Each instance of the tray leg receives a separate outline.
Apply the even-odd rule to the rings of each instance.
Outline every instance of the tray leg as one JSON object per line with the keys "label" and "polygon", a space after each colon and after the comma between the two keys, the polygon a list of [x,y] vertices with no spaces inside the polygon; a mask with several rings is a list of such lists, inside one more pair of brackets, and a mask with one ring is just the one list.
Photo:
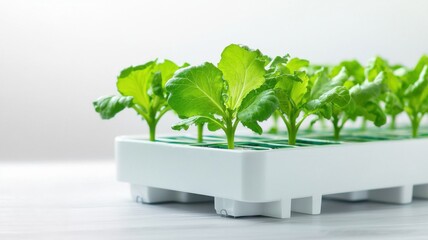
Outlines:
{"label": "tray leg", "polygon": [[224,216],[240,217],[247,216],[265,216],[277,218],[290,218],[291,214],[291,200],[289,199],[271,202],[260,203],[246,202],[239,201],[228,199],[215,197],[215,209],[218,214]]}
{"label": "tray leg", "polygon": [[369,196],[369,191],[363,190],[365,191],[359,191],[343,193],[327,195],[324,197],[331,199],[347,201],[361,201],[368,200]]}
{"label": "tray leg", "polygon": [[296,212],[307,214],[320,214],[321,210],[322,196],[320,195],[313,196],[304,198],[292,199],[284,198],[283,200],[270,202],[259,202],[255,203],[251,202],[245,202],[222,198],[215,197],[215,207],[217,214],[225,216],[241,217],[244,216],[258,216],[258,215],[271,217],[278,218],[290,218],[291,214],[291,211]]}
{"label": "tray leg", "polygon": [[403,204],[411,203],[412,202],[413,192],[413,186],[411,185],[407,185],[405,186],[397,187],[384,189],[372,190],[369,191],[369,200],[374,201],[382,202],[386,203]]}
{"label": "tray leg", "polygon": [[321,195],[318,195],[310,197],[296,199],[292,199],[291,204],[291,211],[296,212],[307,214],[311,214],[313,215],[320,214],[321,212],[322,197]]}
{"label": "tray leg", "polygon": [[421,185],[415,185],[413,189],[413,196],[417,198],[423,198],[428,199],[428,184],[425,184]]}
{"label": "tray leg", "polygon": [[150,203],[173,202],[187,203],[198,202],[203,202],[212,201],[213,199],[212,197],[201,195],[183,192],[163,189],[134,184],[131,184],[131,196],[136,202],[143,203]]}

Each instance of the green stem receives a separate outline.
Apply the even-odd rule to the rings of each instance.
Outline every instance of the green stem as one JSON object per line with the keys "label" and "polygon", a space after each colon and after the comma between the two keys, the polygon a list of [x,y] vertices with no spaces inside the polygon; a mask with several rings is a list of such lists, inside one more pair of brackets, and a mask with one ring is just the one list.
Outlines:
{"label": "green stem", "polygon": [[288,136],[288,144],[291,145],[296,145],[297,133],[299,128],[302,121],[301,121],[298,123],[296,123],[297,118],[296,115],[298,116],[298,114],[290,114],[290,116],[288,116],[288,120],[283,116],[281,115],[284,122],[287,128]]}
{"label": "green stem", "polygon": [[391,118],[390,128],[391,130],[395,130],[396,128],[396,116],[398,115],[392,115]]}
{"label": "green stem", "polygon": [[361,127],[361,130],[364,131],[367,129],[367,120],[368,119],[364,118],[363,119]]}
{"label": "green stem", "polygon": [[239,123],[239,122],[237,119],[233,124],[232,114],[229,113],[229,116],[225,122],[226,122],[226,126],[225,131],[227,139],[228,149],[234,149],[234,141],[236,129]]}
{"label": "green stem", "polygon": [[288,129],[288,144],[291,145],[296,145],[297,133],[298,130],[296,126],[291,124],[290,123],[290,127]]}
{"label": "green stem", "polygon": [[333,116],[332,121],[333,126],[334,130],[334,140],[338,141],[340,138],[341,126],[339,124],[339,118],[337,116]]}
{"label": "green stem", "polygon": [[234,149],[234,134],[230,132],[226,134],[227,140],[228,149]]}
{"label": "green stem", "polygon": [[230,120],[226,125],[226,135],[227,139],[228,149],[234,149],[234,143],[235,131],[236,129]]}
{"label": "green stem", "polygon": [[148,124],[149,126],[150,137],[150,141],[155,141],[156,139],[156,128],[157,122],[153,122]]}
{"label": "green stem", "polygon": [[411,118],[412,132],[412,137],[415,138],[418,136],[419,125],[420,123],[420,119],[416,114]]}
{"label": "green stem", "polygon": [[275,112],[272,116],[273,121],[271,129],[270,128],[269,133],[276,134],[278,133],[278,116],[276,112]]}
{"label": "green stem", "polygon": [[172,109],[168,106],[166,107],[160,111],[156,119],[157,122],[162,118],[164,114],[168,112],[168,111]]}
{"label": "green stem", "polygon": [[324,118],[320,118],[319,120],[321,127],[323,130],[327,129],[327,127],[326,120]]}
{"label": "green stem", "polygon": [[197,132],[198,136],[197,137],[197,141],[198,143],[202,143],[203,141],[203,132],[204,124],[198,124],[197,127]]}

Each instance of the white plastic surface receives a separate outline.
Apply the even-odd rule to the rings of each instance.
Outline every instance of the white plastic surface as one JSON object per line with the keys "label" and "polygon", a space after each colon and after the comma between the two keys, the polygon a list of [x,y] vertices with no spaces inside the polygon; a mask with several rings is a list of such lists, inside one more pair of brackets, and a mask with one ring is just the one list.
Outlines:
{"label": "white plastic surface", "polygon": [[[215,197],[215,208],[218,214],[236,217],[258,215],[280,218],[289,218],[291,211],[310,214],[319,214],[321,210],[321,198],[326,195],[347,200],[370,200],[382,202],[403,204],[411,202],[412,196],[428,198],[428,147],[428,139],[418,139],[361,143],[353,143],[284,149],[262,150],[232,150],[209,148],[147,141],[137,136],[125,136],[116,138],[117,177],[121,181],[131,183],[133,198],[140,197],[139,201],[151,203],[170,201],[186,202],[211,200],[199,195]],[[330,194],[342,194],[335,196]]]}

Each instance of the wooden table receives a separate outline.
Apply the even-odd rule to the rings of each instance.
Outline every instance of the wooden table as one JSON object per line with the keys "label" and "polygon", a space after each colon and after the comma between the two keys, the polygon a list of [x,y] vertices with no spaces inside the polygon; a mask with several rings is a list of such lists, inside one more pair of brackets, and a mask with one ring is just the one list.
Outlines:
{"label": "wooden table", "polygon": [[411,205],[390,205],[370,202],[350,203],[324,200],[321,215],[315,216],[300,214],[292,214],[292,218],[284,220],[260,217],[234,218],[224,218],[216,215],[212,203],[190,204],[173,204],[141,205],[130,200],[129,185],[115,181],[115,170],[113,161],[79,161],[17,161],[0,161],[0,240],[26,239],[37,240],[60,240],[75,239],[79,240],[142,239],[292,239],[428,239],[428,201],[416,200]]}

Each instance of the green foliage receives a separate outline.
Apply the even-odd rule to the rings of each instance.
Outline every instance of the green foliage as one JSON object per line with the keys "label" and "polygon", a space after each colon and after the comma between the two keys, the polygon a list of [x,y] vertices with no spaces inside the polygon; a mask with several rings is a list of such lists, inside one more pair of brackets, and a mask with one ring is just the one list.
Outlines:
{"label": "green foliage", "polygon": [[148,124],[150,131],[150,140],[154,141],[156,126],[161,118],[170,108],[167,103],[167,99],[168,95],[165,89],[165,84],[179,68],[174,62],[167,60],[160,62],[156,60],[137,66],[132,66],[121,71],[117,79],[117,89],[121,95],[117,96],[112,96],[102,97],[93,102],[94,107],[103,119],[110,119],[126,108],[133,108]]}
{"label": "green foliage", "polygon": [[166,85],[166,89],[169,93],[168,102],[171,107],[184,120],[172,127],[177,130],[186,129],[193,124],[207,124],[209,130],[213,131],[221,129],[226,133],[229,149],[234,149],[234,138],[237,125],[241,123],[260,135],[262,130],[258,123],[269,118],[277,107],[278,101],[273,90],[268,88],[266,84],[265,71],[266,57],[257,50],[252,50],[247,47],[233,44],[224,49],[218,67],[210,63],[206,63],[196,66],[191,66],[178,71]]}
{"label": "green foliage", "polygon": [[114,117],[117,113],[128,107],[131,107],[133,103],[133,97],[125,96],[103,96],[105,97],[100,97],[100,98],[93,102],[94,107],[96,112],[99,113],[102,119],[110,119]]}
{"label": "green foliage", "polygon": [[[340,137],[340,133],[344,126],[348,120],[355,120],[359,117],[363,117],[365,120],[372,121],[377,126],[383,126],[386,122],[386,116],[379,101],[380,96],[386,91],[384,83],[385,79],[383,72],[380,72],[373,81],[366,80],[359,84],[354,85],[349,89],[350,99],[349,104],[343,106],[339,108],[333,107],[331,120],[334,131],[334,138],[339,141]],[[341,83],[345,86],[351,86],[346,82],[350,81],[346,78],[342,78]]]}
{"label": "green foliage", "polygon": [[339,139],[342,129],[349,120],[354,121],[361,118],[366,122],[370,121],[376,126],[383,126],[387,121],[387,115],[391,122],[390,127],[395,129],[395,120],[398,115],[406,112],[412,125],[412,136],[416,138],[421,121],[428,111],[428,55],[423,55],[412,70],[400,65],[392,65],[380,57],[373,57],[365,68],[356,60],[343,61],[334,66],[311,65],[307,59],[292,58],[288,55],[272,58],[242,45],[231,44],[224,49],[217,65],[208,62],[193,66],[186,64],[181,67],[168,60],[161,62],[154,60],[138,66],[132,66],[123,70],[118,76],[116,85],[120,95],[101,97],[93,102],[94,109],[104,119],[111,119],[126,108],[132,108],[146,121],[150,129],[150,140],[155,140],[156,125],[165,113],[172,109],[183,120],[171,127],[176,130],[186,130],[192,125],[198,126],[198,142],[203,142],[202,136],[204,125],[211,131],[221,130],[225,132],[229,148],[234,148],[234,137],[239,123],[260,135],[263,131],[259,124],[272,116],[274,123],[270,133],[278,133],[278,121],[282,120],[286,126],[289,144],[296,144],[297,135],[301,126],[309,116],[314,116],[310,126],[319,120],[332,122],[335,139]]}
{"label": "green foliage", "polygon": [[421,66],[421,62],[425,60],[427,56],[423,56],[415,68],[411,75],[410,83],[406,90],[405,90],[403,99],[404,103],[404,109],[408,116],[411,122],[412,128],[412,137],[418,137],[418,131],[421,120],[428,111],[428,62],[426,62],[419,74],[418,78],[414,79],[412,77],[417,75],[419,71]]}
{"label": "green foliage", "polygon": [[313,84],[310,81],[310,77],[305,70],[309,65],[309,61],[297,58],[289,59],[288,55],[284,57],[277,57],[269,64],[268,74],[269,79],[275,83],[274,86],[275,94],[279,101],[278,114],[284,122],[287,128],[288,134],[288,143],[293,146],[296,142],[297,134],[301,125],[307,117],[313,114],[318,114],[330,119],[333,108],[342,107],[348,104],[350,98],[348,90],[336,82],[341,82],[344,77],[344,71],[337,74],[333,81],[329,81],[327,70],[323,68],[316,73],[317,77]]}
{"label": "green foliage", "polygon": [[332,69],[330,74],[332,78],[333,77],[334,77],[341,72],[343,68],[347,70],[346,71],[349,77],[348,82],[349,80],[348,84],[353,84],[353,85],[357,84],[361,84],[365,79],[365,70],[363,66],[356,60],[349,60],[347,61],[343,61]]}

